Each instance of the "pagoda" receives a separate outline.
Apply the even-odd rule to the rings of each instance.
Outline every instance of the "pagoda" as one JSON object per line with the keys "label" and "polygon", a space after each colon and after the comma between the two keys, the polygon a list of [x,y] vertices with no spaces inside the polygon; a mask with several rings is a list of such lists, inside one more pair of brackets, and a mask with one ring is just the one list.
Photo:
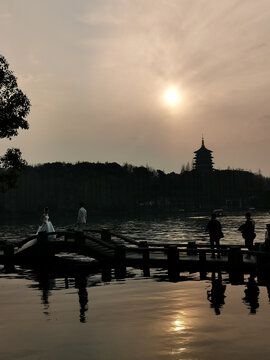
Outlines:
{"label": "pagoda", "polygon": [[213,171],[213,160],[212,151],[206,148],[204,144],[204,139],[202,136],[202,143],[201,148],[194,152],[195,155],[193,161],[193,168],[195,171],[204,172],[209,172]]}

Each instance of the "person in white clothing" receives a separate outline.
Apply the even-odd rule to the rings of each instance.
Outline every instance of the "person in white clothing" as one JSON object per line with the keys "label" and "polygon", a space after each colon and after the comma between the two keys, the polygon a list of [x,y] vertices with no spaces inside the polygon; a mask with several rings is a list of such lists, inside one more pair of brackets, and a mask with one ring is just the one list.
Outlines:
{"label": "person in white clothing", "polygon": [[[38,229],[37,233],[44,232],[50,233],[55,232],[54,228],[51,222],[50,220],[49,222],[49,210],[46,206],[40,220],[40,225]],[[54,235],[49,235],[48,239],[53,239],[57,237]]]}
{"label": "person in white clothing", "polygon": [[84,207],[84,203],[81,202],[80,205],[77,218],[77,231],[83,232],[83,231],[85,228],[86,223],[87,219],[87,212],[85,208]]}

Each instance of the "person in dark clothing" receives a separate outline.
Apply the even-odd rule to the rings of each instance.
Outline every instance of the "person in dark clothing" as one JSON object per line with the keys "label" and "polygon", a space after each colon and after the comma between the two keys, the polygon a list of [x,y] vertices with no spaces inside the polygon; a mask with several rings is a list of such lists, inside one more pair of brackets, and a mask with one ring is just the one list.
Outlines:
{"label": "person in dark clothing", "polygon": [[[205,231],[208,232],[209,232],[210,240],[210,246],[214,251],[215,245],[217,249],[220,249],[220,238],[224,237],[223,236],[222,229],[220,222],[216,219],[216,215],[214,212],[211,216],[211,220],[208,223]],[[215,258],[215,254],[213,250],[211,258],[212,257]],[[217,257],[220,258],[220,254],[219,251]]]}
{"label": "person in dark clothing", "polygon": [[[253,242],[256,236],[255,229],[255,222],[251,219],[251,215],[248,211],[245,215],[246,219],[246,222],[240,226],[238,230],[242,233],[242,237],[243,237],[245,241],[245,245],[248,249],[250,251],[254,250],[253,249]],[[249,258],[250,257],[250,253],[246,256]]]}

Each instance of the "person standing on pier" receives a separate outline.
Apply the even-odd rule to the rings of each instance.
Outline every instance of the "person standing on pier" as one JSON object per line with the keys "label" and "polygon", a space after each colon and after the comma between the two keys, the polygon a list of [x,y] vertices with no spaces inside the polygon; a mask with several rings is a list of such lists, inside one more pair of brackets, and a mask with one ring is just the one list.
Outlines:
{"label": "person standing on pier", "polygon": [[[242,233],[242,237],[243,237],[245,241],[245,245],[248,249],[250,251],[254,250],[253,249],[253,242],[256,236],[255,229],[255,223],[251,218],[251,214],[252,213],[248,212],[245,214],[246,220],[246,222],[240,226],[238,230]],[[249,255],[248,253],[247,258],[250,258],[250,254]]]}
{"label": "person standing on pier", "polygon": [[[49,208],[45,206],[44,211],[40,219],[40,226],[38,227],[37,234],[41,232],[52,233],[56,232],[55,231],[53,226],[51,222],[50,220],[49,222]],[[56,235],[49,235],[48,239],[55,239],[56,237]]]}
{"label": "person standing on pier", "polygon": [[[212,213],[211,218],[208,223],[205,231],[208,232],[209,232],[210,242],[210,246],[213,251],[211,257],[214,258],[215,258],[214,248],[216,247],[219,251],[220,247],[220,238],[224,237],[223,236],[221,224],[216,218],[216,214],[214,213]],[[220,258],[220,252],[218,252],[217,257]]]}
{"label": "person standing on pier", "polygon": [[82,202],[81,201],[80,205],[77,218],[77,229],[75,229],[79,232],[83,232],[84,231],[87,219],[87,212],[85,208],[84,207],[84,203]]}

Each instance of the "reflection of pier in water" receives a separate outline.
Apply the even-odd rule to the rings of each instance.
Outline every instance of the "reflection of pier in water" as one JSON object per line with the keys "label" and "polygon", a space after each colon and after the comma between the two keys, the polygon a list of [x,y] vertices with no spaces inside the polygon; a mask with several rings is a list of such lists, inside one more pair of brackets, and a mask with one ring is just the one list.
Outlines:
{"label": "reflection of pier in water", "polygon": [[87,287],[94,286],[100,282],[96,281],[88,281],[88,276],[81,274],[74,275],[74,278],[67,278],[69,277],[62,278],[52,277],[53,275],[49,272],[44,271],[44,268],[42,272],[32,273],[31,279],[37,283],[30,286],[31,288],[35,288],[41,291],[41,302],[43,306],[43,314],[50,316],[49,307],[50,304],[49,299],[53,290],[61,290],[65,289],[74,288],[78,289],[78,299],[80,308],[79,313],[80,313],[79,318],[82,323],[86,322],[86,313],[88,310],[88,294]]}
{"label": "reflection of pier in water", "polygon": [[[79,313],[78,317],[80,322],[87,322],[88,302],[88,288],[104,284],[109,286],[110,282],[107,279],[104,283],[102,274],[98,273],[87,274],[83,272],[75,272],[66,277],[63,273],[52,273],[51,269],[47,269],[26,271],[16,266],[15,271],[19,274],[20,278],[24,277],[34,282],[30,287],[40,291],[41,304],[43,305],[43,312],[46,316],[50,316],[50,300],[55,290],[77,289],[79,309]],[[242,280],[237,283],[231,281],[229,274],[225,272],[211,272],[205,274],[205,281],[208,286],[206,290],[206,298],[209,302],[211,307],[216,315],[220,315],[223,309],[226,305],[226,290],[228,285],[237,286],[244,286],[242,298],[242,302],[249,310],[250,314],[255,314],[259,306],[259,287],[266,287],[270,304],[270,279],[264,278],[264,282],[260,281],[258,277],[253,274],[243,276]],[[125,280],[142,278],[142,280],[146,278],[136,270],[128,269],[126,276],[123,280],[117,283],[121,286],[124,286]],[[192,273],[184,272],[178,279],[179,284],[184,281],[202,281],[198,273]],[[156,270],[152,277],[147,280],[162,282],[170,280],[165,271],[160,270]],[[117,281],[114,273],[112,273],[111,282]]]}

